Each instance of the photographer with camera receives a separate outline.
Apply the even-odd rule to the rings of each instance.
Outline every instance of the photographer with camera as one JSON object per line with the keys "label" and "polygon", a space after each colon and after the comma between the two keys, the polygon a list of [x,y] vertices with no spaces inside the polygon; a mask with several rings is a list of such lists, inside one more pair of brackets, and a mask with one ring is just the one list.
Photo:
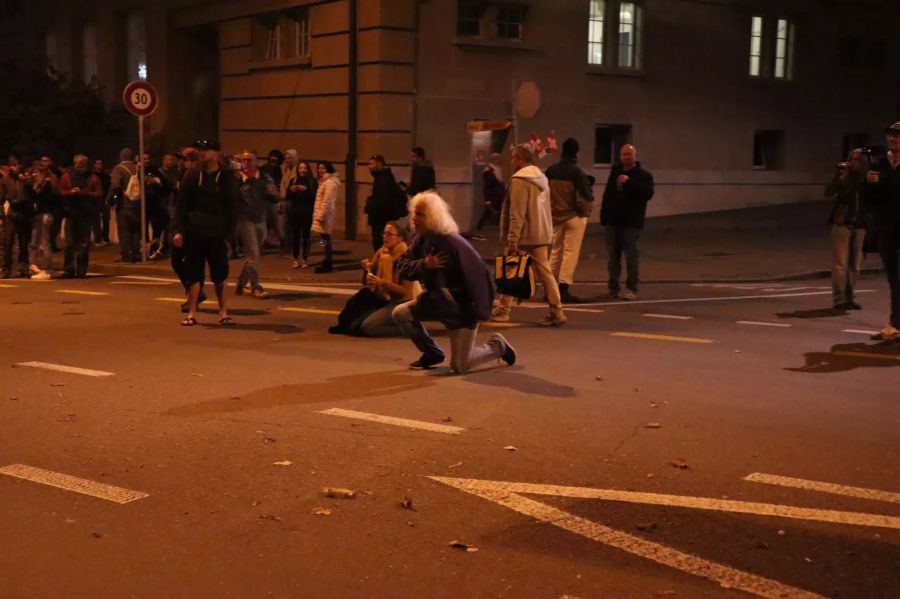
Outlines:
{"label": "photographer with camera", "polygon": [[878,164],[866,173],[866,198],[874,208],[874,228],[878,236],[881,256],[890,288],[891,306],[890,322],[875,338],[887,341],[900,341],[900,167],[900,122],[896,122],[885,130],[888,153]]}
{"label": "photographer with camera", "polygon": [[866,233],[867,210],[862,199],[867,164],[863,157],[863,150],[858,148],[851,151],[846,162],[839,163],[832,178],[825,187],[825,196],[835,200],[829,219],[832,254],[832,279],[833,303],[835,310],[862,309],[855,300],[855,286],[860,273],[863,256],[863,245]]}

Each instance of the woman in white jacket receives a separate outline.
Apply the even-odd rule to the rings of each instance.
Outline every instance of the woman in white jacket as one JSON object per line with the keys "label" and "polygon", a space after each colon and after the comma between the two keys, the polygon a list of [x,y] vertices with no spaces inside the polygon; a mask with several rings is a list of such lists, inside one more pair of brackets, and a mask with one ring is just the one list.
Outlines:
{"label": "woman in white jacket", "polygon": [[341,183],[332,163],[328,161],[322,161],[317,164],[317,171],[319,178],[319,185],[316,197],[313,218],[312,231],[320,235],[320,242],[325,248],[325,257],[322,263],[314,269],[316,273],[327,273],[333,271],[331,234],[334,222],[338,194]]}

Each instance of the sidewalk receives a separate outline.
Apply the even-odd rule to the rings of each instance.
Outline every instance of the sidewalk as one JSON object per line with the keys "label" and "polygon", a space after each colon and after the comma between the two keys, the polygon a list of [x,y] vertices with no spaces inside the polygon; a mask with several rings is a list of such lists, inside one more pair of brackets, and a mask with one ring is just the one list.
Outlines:
{"label": "sidewalk", "polygon": [[[639,244],[641,256],[641,279],[643,283],[664,282],[698,283],[771,281],[823,277],[830,273],[830,254],[827,221],[830,203],[822,201],[648,219]],[[372,254],[370,242],[335,240],[335,273],[317,276],[312,269],[296,270],[290,268],[292,259],[271,250],[262,257],[261,270],[264,281],[308,283],[354,283],[360,280],[359,261]],[[575,283],[599,283],[606,281],[606,250],[595,210],[582,250]],[[115,275],[174,276],[168,261],[151,262],[147,264],[119,264],[117,247],[92,248],[91,270]],[[491,260],[499,251],[500,245],[496,240],[497,228],[484,230],[489,240],[471,242],[486,260]],[[865,272],[878,272],[881,264],[877,256],[867,256],[863,266]],[[314,243],[311,264],[315,265],[320,259],[319,247]],[[241,268],[241,261],[232,261],[231,274],[235,277]]]}

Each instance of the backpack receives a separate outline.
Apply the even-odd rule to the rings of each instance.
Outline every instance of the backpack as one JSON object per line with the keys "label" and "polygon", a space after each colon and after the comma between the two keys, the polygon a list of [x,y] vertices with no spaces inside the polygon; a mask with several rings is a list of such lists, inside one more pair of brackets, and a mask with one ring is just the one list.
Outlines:
{"label": "backpack", "polygon": [[124,192],[124,197],[128,200],[134,202],[139,202],[141,199],[141,185],[136,171],[134,174],[130,174],[130,178]]}

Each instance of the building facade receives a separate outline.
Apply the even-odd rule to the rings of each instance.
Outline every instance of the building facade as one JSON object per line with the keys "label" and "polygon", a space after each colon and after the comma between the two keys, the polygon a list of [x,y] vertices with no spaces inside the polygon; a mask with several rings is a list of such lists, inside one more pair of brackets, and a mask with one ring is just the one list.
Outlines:
{"label": "building facade", "polygon": [[[296,148],[303,158],[332,160],[348,184],[337,227],[351,236],[367,233],[362,207],[370,188],[366,161],[371,154],[383,154],[403,180],[411,146],[423,146],[435,164],[439,187],[465,229],[481,210],[478,172],[486,155],[535,136],[575,137],[581,143],[580,164],[602,184],[622,144],[633,143],[658,184],[650,215],[718,210],[819,198],[823,179],[852,146],[881,143],[880,128],[900,118],[900,56],[888,50],[897,35],[889,30],[900,11],[896,3],[878,0],[376,0],[167,0],[153,3],[119,0],[98,3],[93,11],[54,0],[14,3],[21,36],[61,74],[99,83],[108,102],[117,103],[126,82],[144,76],[161,91],[161,107],[149,120],[153,148],[172,148],[202,136],[218,135],[226,152]],[[558,157],[552,153],[537,162],[546,167]]]}

